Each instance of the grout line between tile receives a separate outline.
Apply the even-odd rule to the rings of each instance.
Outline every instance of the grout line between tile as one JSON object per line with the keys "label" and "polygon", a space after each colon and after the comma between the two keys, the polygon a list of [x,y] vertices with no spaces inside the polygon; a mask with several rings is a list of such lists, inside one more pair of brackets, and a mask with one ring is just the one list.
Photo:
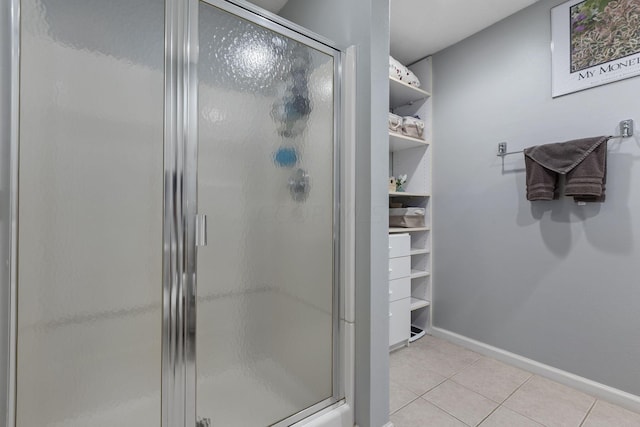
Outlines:
{"label": "grout line between tile", "polygon": [[496,404],[500,406],[502,402],[497,401],[474,390],[473,390],[462,384],[460,384],[453,379],[448,379],[448,380],[461,387],[472,393],[476,394],[482,397],[483,398],[495,403]]}
{"label": "grout line between tile", "polygon": [[501,404],[497,404],[499,405],[495,408],[486,416],[477,424],[475,425],[478,426],[479,426],[488,418],[502,406]]}
{"label": "grout line between tile", "polygon": [[505,405],[503,404],[521,388],[526,384],[532,380],[536,375],[527,371],[525,371],[530,373],[531,374],[529,378],[525,381],[518,387],[508,396],[503,401],[499,406],[499,407],[503,407],[509,410],[542,426],[547,427],[547,426],[540,421],[536,420],[517,411],[516,410]]}
{"label": "grout line between tile", "polygon": [[390,413],[390,416],[397,413],[398,412],[402,409],[409,405],[410,404],[414,402],[418,399],[420,398],[420,396],[416,396],[416,397],[399,408],[394,411]]}
{"label": "grout line between tile", "polygon": [[521,416],[543,427],[550,427],[538,420],[536,420],[519,412],[514,409],[513,409],[501,404],[500,407],[504,407],[504,408]]}
{"label": "grout line between tile", "polygon": [[[494,403],[498,405],[485,417],[478,423],[473,426],[469,426],[472,427],[478,426],[481,423],[496,410],[502,405],[500,403],[481,394],[462,385],[457,383],[449,378],[438,385],[440,385],[447,381],[452,381],[457,385],[467,390],[468,392],[473,393]],[[435,403],[425,398],[425,395],[430,392],[426,392],[420,396],[422,398],[445,412],[450,415],[464,423],[465,425],[469,425],[455,416],[455,415],[447,411],[446,409],[442,408]]]}
{"label": "grout line between tile", "polygon": [[456,375],[460,373],[464,370],[473,366],[479,363],[479,361],[483,359],[485,356],[480,355],[480,357],[469,364],[460,369],[456,371],[447,378],[450,379],[451,379]]}
{"label": "grout line between tile", "polygon": [[428,390],[418,396],[418,397],[422,397],[436,388],[441,385],[449,379],[447,377],[440,382],[432,387]]}
{"label": "grout line between tile", "polygon": [[598,399],[595,399],[594,401],[585,415],[583,419],[579,425],[579,427],[582,427],[585,422],[592,411],[595,405],[598,401]]}
{"label": "grout line between tile", "polygon": [[531,374],[525,381],[512,392],[501,402],[500,401],[500,405],[502,405],[519,390],[525,385],[529,382],[534,378],[535,374]]}
{"label": "grout line between tile", "polygon": [[475,426],[470,426],[470,425],[446,410],[442,408],[435,403],[428,400],[421,396],[420,399],[421,399],[434,406],[447,414],[452,417],[464,424],[466,426],[473,427]]}
{"label": "grout line between tile", "polygon": [[453,372],[450,376],[447,377],[447,379],[451,379],[454,376],[458,374],[464,370],[474,365],[480,361],[478,360],[481,360],[483,356],[481,354],[479,358],[470,363],[466,365],[462,368]]}

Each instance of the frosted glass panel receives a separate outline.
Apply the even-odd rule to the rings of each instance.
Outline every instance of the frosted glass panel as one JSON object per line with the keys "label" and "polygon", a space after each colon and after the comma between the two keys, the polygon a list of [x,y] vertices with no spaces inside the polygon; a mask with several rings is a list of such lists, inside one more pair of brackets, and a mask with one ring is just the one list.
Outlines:
{"label": "frosted glass panel", "polygon": [[208,246],[198,248],[197,351],[197,412],[200,417],[211,418],[214,426],[266,426],[281,420],[332,396],[333,232],[333,57],[201,2],[199,12],[199,118],[198,211],[208,216]]}
{"label": "frosted glass panel", "polygon": [[159,426],[161,414],[162,240],[163,196],[164,2],[160,0],[22,0],[19,199],[17,423],[19,427],[50,426],[70,427]]}

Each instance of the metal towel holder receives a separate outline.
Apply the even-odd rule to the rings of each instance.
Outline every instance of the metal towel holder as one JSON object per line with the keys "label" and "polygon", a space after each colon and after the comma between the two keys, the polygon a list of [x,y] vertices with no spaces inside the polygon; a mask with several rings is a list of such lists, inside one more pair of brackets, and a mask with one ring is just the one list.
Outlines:
{"label": "metal towel holder", "polygon": [[[634,122],[631,118],[620,122],[619,127],[620,131],[620,135],[611,136],[611,138],[628,138],[634,135]],[[507,152],[507,142],[499,142],[498,145],[497,156],[504,158],[505,156],[513,154],[523,153],[523,150],[510,152]]]}

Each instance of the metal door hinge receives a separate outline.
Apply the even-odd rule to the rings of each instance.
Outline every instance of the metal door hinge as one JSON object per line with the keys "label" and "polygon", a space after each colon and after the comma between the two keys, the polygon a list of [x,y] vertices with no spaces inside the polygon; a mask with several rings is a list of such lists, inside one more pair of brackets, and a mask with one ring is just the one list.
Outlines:
{"label": "metal door hinge", "polygon": [[200,418],[196,423],[196,427],[211,427],[211,419],[209,418]]}
{"label": "metal door hinge", "polygon": [[196,242],[195,240],[196,246],[203,247],[207,245],[207,220],[206,215],[202,214],[197,214],[196,217],[195,227],[196,237]]}

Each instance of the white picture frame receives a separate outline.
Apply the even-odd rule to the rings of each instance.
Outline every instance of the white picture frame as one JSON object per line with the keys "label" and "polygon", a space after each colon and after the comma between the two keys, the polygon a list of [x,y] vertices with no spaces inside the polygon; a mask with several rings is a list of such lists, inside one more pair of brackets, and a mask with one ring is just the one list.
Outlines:
{"label": "white picture frame", "polygon": [[[551,52],[552,74],[552,98],[640,75],[640,37],[631,31],[620,33],[619,28],[631,28],[620,24],[622,20],[640,16],[640,0],[570,0],[551,9]],[[618,29],[615,34],[610,29]]]}

